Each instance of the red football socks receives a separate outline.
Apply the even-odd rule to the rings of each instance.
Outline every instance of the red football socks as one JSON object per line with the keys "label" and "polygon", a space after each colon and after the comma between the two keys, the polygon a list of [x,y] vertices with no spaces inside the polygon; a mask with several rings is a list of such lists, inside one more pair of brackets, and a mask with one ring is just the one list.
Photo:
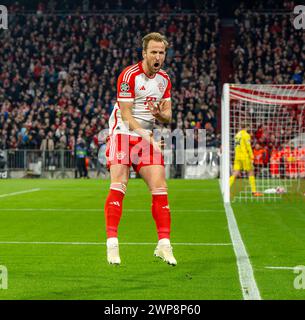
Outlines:
{"label": "red football socks", "polygon": [[[126,185],[119,183],[111,183],[110,190],[108,196],[106,200],[105,207],[106,228],[107,238],[117,238],[118,232],[118,227],[122,214],[123,201],[126,189]],[[158,239],[170,239],[170,226],[171,222],[170,211],[168,201],[167,188],[158,188],[152,191],[152,214],[156,224],[158,235]]]}
{"label": "red football socks", "polygon": [[118,226],[122,215],[122,207],[124,195],[125,195],[126,187],[124,184],[120,183],[112,183],[110,187],[110,189],[105,205],[105,210],[106,228],[107,238],[117,237],[118,230]]}
{"label": "red football socks", "polygon": [[152,214],[156,224],[158,234],[158,238],[159,240],[165,238],[170,239],[170,227],[171,221],[169,203],[168,205],[168,200],[167,189],[165,188],[158,188],[152,191]]}

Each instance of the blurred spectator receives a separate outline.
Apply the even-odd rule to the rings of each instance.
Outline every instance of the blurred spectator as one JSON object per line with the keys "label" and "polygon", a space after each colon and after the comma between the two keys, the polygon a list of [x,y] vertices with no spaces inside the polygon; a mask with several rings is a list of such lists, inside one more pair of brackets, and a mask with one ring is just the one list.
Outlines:
{"label": "blurred spectator", "polygon": [[272,178],[280,178],[280,173],[281,157],[281,153],[277,148],[273,147],[270,157],[270,173]]}
{"label": "blurred spectator", "polygon": [[40,149],[42,151],[54,151],[55,147],[53,137],[53,133],[50,131],[49,131],[46,138],[43,139],[41,144]]}
{"label": "blurred spectator", "polygon": [[255,147],[253,150],[254,162],[253,160],[255,171],[255,175],[260,176],[262,175],[262,171],[264,167],[266,157],[267,157],[266,151],[260,144],[256,143]]}
{"label": "blurred spectator", "polygon": [[77,142],[75,149],[76,157],[76,162],[77,170],[79,178],[88,178],[88,173],[86,161],[87,153],[87,149],[83,140],[84,139],[79,138],[78,137]]}

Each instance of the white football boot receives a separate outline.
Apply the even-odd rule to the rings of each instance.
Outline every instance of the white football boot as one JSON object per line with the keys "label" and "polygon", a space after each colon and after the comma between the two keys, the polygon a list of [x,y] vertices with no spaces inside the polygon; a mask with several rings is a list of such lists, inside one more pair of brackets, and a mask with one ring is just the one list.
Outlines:
{"label": "white football boot", "polygon": [[119,248],[118,239],[116,238],[111,238],[107,239],[107,260],[109,264],[113,264],[118,265],[122,262],[121,261],[119,254]]}
{"label": "white football boot", "polygon": [[169,264],[173,266],[177,265],[177,262],[173,254],[172,248],[169,239],[163,239],[159,240],[158,244],[154,252],[154,256],[158,257],[162,259]]}

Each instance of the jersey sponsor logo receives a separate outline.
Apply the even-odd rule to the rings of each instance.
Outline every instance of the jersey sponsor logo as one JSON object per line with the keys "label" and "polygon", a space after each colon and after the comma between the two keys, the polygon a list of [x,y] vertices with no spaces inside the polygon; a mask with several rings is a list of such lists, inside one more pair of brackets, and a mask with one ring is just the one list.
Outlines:
{"label": "jersey sponsor logo", "polygon": [[123,160],[125,158],[126,154],[125,152],[121,151],[122,152],[117,152],[116,156],[117,158],[117,160]]}
{"label": "jersey sponsor logo", "polygon": [[129,92],[119,92],[119,96],[124,97],[130,97],[133,95]]}
{"label": "jersey sponsor logo", "polygon": [[146,90],[144,85],[138,90]]}
{"label": "jersey sponsor logo", "polygon": [[144,101],[145,110],[150,110],[150,108],[148,106],[148,102],[150,101],[154,102],[158,99],[155,97],[147,96],[146,99],[145,103]]}
{"label": "jersey sponsor logo", "polygon": [[159,91],[162,93],[164,92],[165,88],[164,84],[161,82],[158,84]]}
{"label": "jersey sponsor logo", "polygon": [[120,90],[123,92],[125,92],[129,91],[130,87],[128,83],[126,82],[122,82],[120,86]]}

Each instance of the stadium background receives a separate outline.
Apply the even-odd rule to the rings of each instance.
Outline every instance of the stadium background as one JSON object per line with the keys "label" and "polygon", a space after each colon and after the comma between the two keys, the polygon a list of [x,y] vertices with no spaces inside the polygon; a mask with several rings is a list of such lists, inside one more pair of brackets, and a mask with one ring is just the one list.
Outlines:
{"label": "stadium background", "polygon": [[[304,83],[304,31],[292,28],[294,1],[204,1],[103,1],[54,1],[3,1],[9,12],[9,30],[0,30],[0,149],[8,151],[7,166],[23,170],[26,161],[21,150],[41,152],[46,150],[46,162],[55,151],[66,150],[72,159],[78,137],[84,141],[93,165],[99,147],[98,132],[107,127],[107,121],[115,100],[115,84],[117,76],[125,66],[138,61],[141,51],[140,39],[145,33],[156,30],[166,35],[172,47],[168,50],[165,68],[173,82],[173,128],[203,128],[207,130],[208,147],[220,148],[220,99],[222,84],[226,82],[266,84],[270,83],[297,84]],[[201,181],[169,180],[170,198],[173,217],[173,242],[179,265],[176,270],[155,262],[152,256],[155,231],[147,216],[150,202],[149,195],[141,181],[131,180],[125,206],[126,212],[121,228],[124,265],[119,269],[111,269],[106,265],[102,248],[104,237],[102,209],[108,186],[106,181],[42,180],[12,180],[0,181],[1,190],[0,227],[1,264],[8,267],[10,278],[9,290],[0,292],[0,299],[235,299],[242,299],[236,264],[217,180]],[[304,261],[303,203],[298,204],[288,199],[282,203],[264,204],[235,204],[234,210],[253,265],[256,278],[263,298],[271,299],[304,298],[303,291],[294,289],[293,267]],[[267,131],[253,134],[253,143],[259,142],[267,153],[275,142]],[[56,165],[56,159],[49,166]]]}
{"label": "stadium background", "polygon": [[[0,62],[0,149],[10,150],[7,155],[7,166],[13,169],[29,169],[29,162],[36,163],[41,156],[39,150],[47,152],[42,165],[47,171],[50,164],[60,168],[61,163],[70,168],[75,167],[75,148],[79,140],[85,141],[91,168],[96,170],[98,166],[97,155],[101,143],[97,134],[108,126],[108,119],[115,102],[117,77],[123,68],[141,59],[141,36],[152,30],[157,30],[166,35],[170,43],[165,68],[173,81],[173,121],[170,128],[201,128],[207,131],[207,147],[220,148],[220,99],[222,84],[226,82],[237,83],[304,83],[304,32],[292,28],[291,22],[294,3],[290,1],[229,2],[220,4],[215,1],[162,1],[158,2],[140,1],[99,2],[95,1],[49,1],[44,3],[40,1],[6,3],[9,10],[9,30],[1,32]],[[267,130],[254,135],[253,144],[258,141],[269,155],[273,145],[277,143]],[[36,150],[28,160],[23,150]],[[67,150],[61,161],[58,150]],[[250,13],[254,7],[256,12]]]}

